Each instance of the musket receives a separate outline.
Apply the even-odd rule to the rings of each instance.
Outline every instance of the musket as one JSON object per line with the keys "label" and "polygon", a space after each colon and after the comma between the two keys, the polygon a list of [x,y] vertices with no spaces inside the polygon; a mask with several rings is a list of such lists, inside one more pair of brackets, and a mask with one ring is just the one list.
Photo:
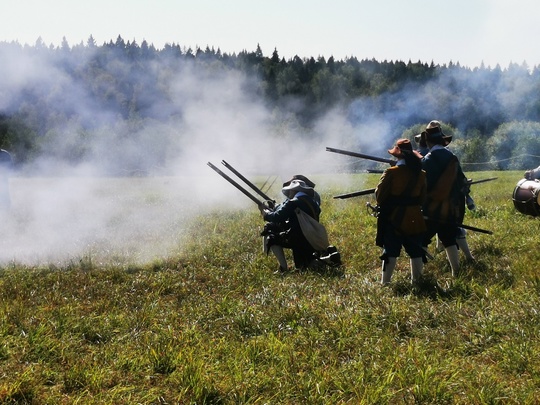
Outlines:
{"label": "musket", "polygon": [[[267,191],[271,189],[278,177],[279,176],[274,176],[274,177],[272,181],[269,186],[268,185]],[[260,188],[262,189],[264,186],[264,185]],[[266,185],[266,182],[265,183]]]}
{"label": "musket", "polygon": [[494,178],[489,178],[473,181],[469,182],[468,184],[470,185],[477,184],[485,182],[492,181],[497,179],[497,177],[492,177]]}
{"label": "musket", "polygon": [[396,163],[396,161],[391,159],[381,158],[374,156],[360,153],[354,152],[328,147],[326,147],[326,151],[342,154],[355,157],[371,160],[375,161],[389,164],[393,167]]}
{"label": "musket", "polygon": [[[375,188],[371,188],[373,189],[368,189],[360,191],[344,194],[339,195],[332,197],[335,199],[344,199],[359,196],[371,194],[375,192]],[[492,178],[482,179],[480,180],[468,182],[468,185],[471,185],[490,181],[495,180],[498,178],[496,177]]]}
{"label": "musket", "polygon": [[229,176],[223,172],[218,168],[210,162],[206,163],[215,171],[244,194],[259,206],[264,206],[263,202],[259,200]]}
{"label": "musket", "polygon": [[267,201],[274,201],[264,193],[257,187],[233,167],[224,160],[223,159],[221,163],[231,171],[252,189],[263,198]]}
{"label": "musket", "polygon": [[366,172],[369,173],[373,173],[380,174],[384,173],[384,170],[374,169],[367,169]]}
{"label": "musket", "polygon": [[263,190],[268,182],[272,176],[271,175],[267,177],[267,178],[261,186],[260,189]]}
{"label": "musket", "polygon": [[360,191],[344,194],[339,195],[332,197],[335,199],[344,199],[359,196],[371,194],[375,192],[375,188],[371,188],[373,189],[368,189]]}
{"label": "musket", "polygon": [[487,234],[492,235],[493,233],[492,231],[486,230],[472,226],[463,224],[459,224],[449,223],[435,219],[425,216],[424,215],[424,219],[430,221],[436,222],[442,225],[444,225],[454,227],[458,227],[473,231]]}

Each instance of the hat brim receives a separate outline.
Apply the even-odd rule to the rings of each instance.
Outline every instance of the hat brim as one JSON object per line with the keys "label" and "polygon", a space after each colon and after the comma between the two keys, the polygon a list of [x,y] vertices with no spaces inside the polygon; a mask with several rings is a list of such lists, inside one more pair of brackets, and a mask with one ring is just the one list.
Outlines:
{"label": "hat brim", "polygon": [[445,135],[444,133],[440,132],[439,133],[432,135],[428,133],[426,137],[426,141],[431,143],[433,144],[437,144],[441,145],[446,146],[451,143],[453,136],[451,135]]}
{"label": "hat brim", "polygon": [[444,146],[446,146],[451,143],[451,142],[453,138],[450,134],[450,136],[443,135]]}
{"label": "hat brim", "polygon": [[[389,150],[388,151],[389,154],[399,159],[404,158],[405,156],[402,152],[402,151],[399,147],[395,146],[395,147]],[[414,150],[411,151],[417,158],[422,159],[423,157],[418,151]]]}
{"label": "hat brim", "polygon": [[282,188],[282,190],[289,191],[308,191],[313,190],[313,188],[306,185],[303,181],[294,179],[296,180],[293,180],[287,185]]}
{"label": "hat brim", "polygon": [[294,175],[291,179],[283,183],[282,187],[286,187],[290,185],[292,181],[296,180],[300,180],[304,182],[308,187],[315,188],[315,183],[314,183],[305,176],[303,175]]}

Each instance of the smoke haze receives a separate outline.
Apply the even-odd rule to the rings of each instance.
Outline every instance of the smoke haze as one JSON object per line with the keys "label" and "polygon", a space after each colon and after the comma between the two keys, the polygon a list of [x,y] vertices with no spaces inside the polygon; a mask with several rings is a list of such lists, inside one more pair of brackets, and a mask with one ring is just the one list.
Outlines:
{"label": "smoke haze", "polygon": [[[278,176],[277,184],[300,172],[314,179],[321,194],[331,184],[317,181],[334,173],[351,170],[351,158],[326,152],[325,146],[388,157],[387,151],[410,123],[427,122],[444,117],[437,99],[456,97],[444,88],[453,77],[443,76],[421,87],[413,87],[376,97],[356,100],[348,106],[333,110],[318,118],[309,130],[301,127],[292,115],[270,109],[263,98],[259,81],[224,67],[218,62],[203,69],[194,62],[181,60],[181,68],[169,69],[167,59],[151,61],[147,71],[133,69],[117,60],[110,60],[99,82],[105,102],[96,100],[94,91],[58,67],[48,51],[27,53],[16,47],[2,46],[0,50],[0,113],[7,115],[25,105],[33,106],[41,100],[36,94],[46,94],[48,106],[54,105],[57,124],[49,117],[29,115],[32,126],[49,128],[41,136],[41,149],[28,165],[19,168],[10,180],[12,206],[5,223],[0,253],[0,263],[62,263],[88,256],[96,260],[139,263],[166,256],[181,249],[182,236],[191,218],[219,206],[253,207],[253,203],[209,168],[208,161],[224,169],[220,162],[224,159],[249,179],[266,179],[270,176]],[[132,85],[137,94],[139,117],[135,118],[118,109],[119,105],[129,105],[130,100],[117,99],[121,93],[112,91],[119,85]],[[85,51],[64,61],[74,72],[86,65],[92,66],[93,53]],[[518,87],[515,91],[500,91],[505,104],[511,106],[513,98],[526,97],[525,90]],[[363,184],[343,184],[343,190],[362,190]],[[123,82],[115,83],[105,74],[114,70]],[[157,87],[167,96],[158,98],[152,90]],[[280,199],[278,186],[271,196]],[[377,105],[388,105],[383,114]],[[456,103],[471,102],[456,98]]]}
{"label": "smoke haze", "polygon": [[[45,147],[31,163],[18,169],[10,178],[11,210],[4,214],[4,231],[0,246],[0,263],[58,264],[90,258],[94,261],[120,263],[140,263],[166,256],[179,250],[183,234],[192,217],[219,206],[254,208],[253,203],[208,167],[208,160],[226,171],[220,163],[224,159],[251,180],[278,176],[272,197],[280,199],[278,185],[293,174],[302,173],[313,178],[339,170],[343,159],[325,152],[325,146],[352,145],[355,130],[342,115],[335,113],[321,119],[313,134],[299,133],[295,122],[287,123],[267,108],[256,90],[257,83],[237,72],[222,70],[211,72],[197,70],[194,64],[186,63],[176,76],[168,78],[167,100],[141,98],[148,117],[138,121],[122,117],[119,112],[95,102],[87,89],[55,66],[47,57],[22,55],[18,51],[8,55],[4,46],[0,71],[0,113],[9,114],[18,104],[35,102],[34,94],[46,92],[61,122],[41,136]],[[128,82],[145,81],[146,77],[125,77]],[[67,162],[64,156],[73,156],[74,163]],[[157,63],[152,69],[162,69]]]}

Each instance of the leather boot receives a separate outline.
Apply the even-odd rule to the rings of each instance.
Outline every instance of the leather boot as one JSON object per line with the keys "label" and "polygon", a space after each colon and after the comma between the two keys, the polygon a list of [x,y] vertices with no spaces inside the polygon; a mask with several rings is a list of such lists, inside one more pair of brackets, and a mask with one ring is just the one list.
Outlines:
{"label": "leather boot", "polygon": [[448,260],[450,264],[452,271],[452,275],[453,277],[457,277],[459,272],[459,253],[458,248],[455,244],[451,246],[445,248]]}
{"label": "leather boot", "polygon": [[411,281],[413,284],[418,282],[421,278],[423,273],[423,269],[424,265],[422,257],[417,257],[419,258],[411,258],[410,260],[411,272]]}
{"label": "leather boot", "polygon": [[389,257],[385,259],[384,259],[382,263],[382,273],[381,282],[382,284],[386,284],[390,283],[392,276],[393,273],[396,265],[397,259],[396,257]]}

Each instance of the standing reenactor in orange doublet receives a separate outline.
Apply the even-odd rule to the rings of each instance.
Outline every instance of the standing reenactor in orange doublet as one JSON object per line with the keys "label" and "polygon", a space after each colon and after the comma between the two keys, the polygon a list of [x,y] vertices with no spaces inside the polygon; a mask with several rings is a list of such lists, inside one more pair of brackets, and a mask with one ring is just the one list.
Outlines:
{"label": "standing reenactor in orange doublet", "polygon": [[402,246],[410,258],[411,274],[411,281],[415,284],[421,277],[423,272],[424,254],[422,243],[426,226],[422,211],[422,205],[425,201],[427,188],[426,183],[426,173],[422,170],[421,155],[413,149],[411,142],[407,139],[399,139],[389,153],[398,159],[395,165],[385,170],[376,188],[375,192],[378,208],[377,239],[376,244],[384,249],[381,259],[383,259],[381,283],[385,284],[390,283]]}

